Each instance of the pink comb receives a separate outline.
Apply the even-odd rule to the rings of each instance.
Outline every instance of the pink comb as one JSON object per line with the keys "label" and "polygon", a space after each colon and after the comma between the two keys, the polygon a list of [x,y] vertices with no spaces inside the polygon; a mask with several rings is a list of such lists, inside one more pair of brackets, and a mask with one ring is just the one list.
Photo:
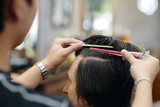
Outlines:
{"label": "pink comb", "polygon": [[112,55],[121,56],[122,56],[121,53],[122,52],[110,50],[106,50],[97,48],[90,48],[90,50],[95,51],[97,51],[107,53]]}

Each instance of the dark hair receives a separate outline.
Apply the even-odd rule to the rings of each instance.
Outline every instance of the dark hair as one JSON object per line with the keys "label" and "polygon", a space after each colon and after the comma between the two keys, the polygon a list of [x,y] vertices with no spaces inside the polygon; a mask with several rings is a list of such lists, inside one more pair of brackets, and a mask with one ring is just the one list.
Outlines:
{"label": "dark hair", "polygon": [[[4,28],[5,16],[5,11],[6,7],[5,9],[7,1],[8,0],[0,0],[0,32],[2,32]],[[27,0],[28,4],[32,4],[32,0]],[[9,9],[8,8],[8,10],[9,10]]]}
{"label": "dark hair", "polygon": [[[89,50],[89,48],[83,47],[83,48],[75,52],[76,56],[80,55],[85,58],[83,58],[78,65],[76,77],[77,87],[77,92],[78,98],[82,98],[83,100],[87,101],[88,104],[93,106],[96,107],[130,107],[131,94],[133,85],[133,80],[130,74],[130,64],[127,62],[122,60],[122,57],[112,55],[105,53],[93,51]],[[119,51],[123,49],[126,49],[130,51],[140,51],[140,49],[134,45],[129,43],[124,43],[123,41],[109,37],[100,35],[96,35],[88,38],[83,41],[88,44],[102,45],[106,45],[113,46],[115,50]]]}

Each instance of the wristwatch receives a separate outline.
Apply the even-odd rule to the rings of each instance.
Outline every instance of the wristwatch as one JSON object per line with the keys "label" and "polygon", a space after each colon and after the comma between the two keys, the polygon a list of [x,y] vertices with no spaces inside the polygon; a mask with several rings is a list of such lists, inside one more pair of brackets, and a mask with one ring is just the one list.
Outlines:
{"label": "wristwatch", "polygon": [[41,71],[42,73],[43,80],[47,79],[48,75],[48,72],[46,68],[43,63],[39,61],[40,62],[38,62],[34,65],[37,65]]}

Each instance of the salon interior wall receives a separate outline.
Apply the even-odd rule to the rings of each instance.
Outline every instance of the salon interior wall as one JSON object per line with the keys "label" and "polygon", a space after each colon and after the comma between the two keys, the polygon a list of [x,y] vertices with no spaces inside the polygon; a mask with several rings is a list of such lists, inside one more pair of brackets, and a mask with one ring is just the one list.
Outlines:
{"label": "salon interior wall", "polygon": [[[55,14],[59,14],[61,15],[63,13],[58,10],[64,7],[57,7],[52,6],[53,1],[58,3],[59,6],[61,4],[66,1],[64,0],[40,0],[39,20],[39,30],[37,46],[37,52],[36,50],[37,56],[37,60],[39,60],[43,59],[46,55],[50,47],[53,42],[54,39],[58,37],[69,37],[73,35],[76,35],[82,32],[81,27],[81,7],[83,2],[80,1],[82,0],[66,0],[68,1],[72,1],[72,9],[71,18],[69,18],[70,21],[67,27],[57,27],[53,26],[52,19],[52,15]],[[56,9],[57,13],[52,11],[52,9]],[[61,17],[60,16],[61,20],[66,20]],[[58,19],[56,20],[61,22],[63,22]],[[69,8],[71,8],[70,6]],[[58,9],[56,8],[60,8]]]}
{"label": "salon interior wall", "polygon": [[159,7],[157,11],[151,16],[148,16],[140,12],[137,8],[137,0],[113,0],[114,18],[114,29],[115,33],[120,34],[121,34],[124,32],[128,32],[130,33],[132,42],[133,42],[148,49],[154,50],[160,50],[160,0],[159,3]]}
{"label": "salon interior wall", "polygon": [[[132,42],[137,44],[148,49],[155,50],[160,50],[160,20],[159,22],[160,16],[160,7],[158,9],[152,16],[148,16],[140,12],[137,8],[137,0],[112,0],[113,4],[113,14],[114,18],[113,25],[113,30],[117,35],[121,34],[125,32],[129,32],[131,37]],[[82,33],[83,33],[83,31],[81,27],[82,23],[81,13],[81,9],[84,4],[82,3],[86,0],[71,0],[73,4],[72,5],[72,16],[70,26],[65,28],[55,28],[53,27],[51,22],[52,8],[52,1],[64,1],[62,0],[40,0],[39,22],[39,33],[37,45],[37,60],[40,60],[45,57],[53,41],[56,37],[68,37],[74,35],[78,35]],[[159,1],[159,6],[160,6],[160,2]]]}

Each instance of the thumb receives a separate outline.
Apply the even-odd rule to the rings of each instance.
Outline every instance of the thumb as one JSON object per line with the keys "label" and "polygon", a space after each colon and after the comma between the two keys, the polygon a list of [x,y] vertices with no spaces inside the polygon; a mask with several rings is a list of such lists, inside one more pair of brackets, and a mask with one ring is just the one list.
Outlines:
{"label": "thumb", "polygon": [[80,49],[83,47],[82,43],[76,43],[78,44],[74,44],[66,48],[65,49],[65,54],[68,55],[71,53]]}
{"label": "thumb", "polygon": [[123,49],[121,52],[122,56],[131,64],[133,64],[136,60],[133,55],[129,52],[127,50]]}

